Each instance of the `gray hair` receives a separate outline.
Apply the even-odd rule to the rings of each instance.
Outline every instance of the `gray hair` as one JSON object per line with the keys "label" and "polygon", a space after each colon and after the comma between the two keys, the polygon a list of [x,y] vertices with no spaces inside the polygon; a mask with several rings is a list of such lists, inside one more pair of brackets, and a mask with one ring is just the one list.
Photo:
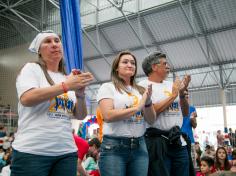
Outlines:
{"label": "gray hair", "polygon": [[166,58],[166,54],[161,53],[161,52],[156,51],[150,54],[146,57],[144,59],[142,63],[142,67],[144,72],[146,76],[149,76],[150,73],[152,73],[152,66],[153,64],[157,64],[160,63],[160,58]]}

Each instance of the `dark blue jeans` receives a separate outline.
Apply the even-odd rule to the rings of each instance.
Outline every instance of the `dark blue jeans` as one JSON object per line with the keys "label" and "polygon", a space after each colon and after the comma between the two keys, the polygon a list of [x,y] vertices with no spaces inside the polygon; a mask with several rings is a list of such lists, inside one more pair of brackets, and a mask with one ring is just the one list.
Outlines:
{"label": "dark blue jeans", "polygon": [[11,170],[11,176],[68,176],[76,176],[77,172],[77,152],[63,155],[59,156],[44,156],[25,153],[14,150],[13,150]]}
{"label": "dark blue jeans", "polygon": [[101,150],[99,162],[99,167],[101,175],[102,176],[146,176],[148,171],[148,154],[144,137],[136,138],[114,137],[108,136],[104,136],[103,141],[101,146]]}
{"label": "dark blue jeans", "polygon": [[187,148],[186,146],[180,147],[180,148],[169,145],[168,148],[165,160],[165,163],[167,167],[167,169],[170,173],[168,174],[171,176],[189,176],[189,160]]}

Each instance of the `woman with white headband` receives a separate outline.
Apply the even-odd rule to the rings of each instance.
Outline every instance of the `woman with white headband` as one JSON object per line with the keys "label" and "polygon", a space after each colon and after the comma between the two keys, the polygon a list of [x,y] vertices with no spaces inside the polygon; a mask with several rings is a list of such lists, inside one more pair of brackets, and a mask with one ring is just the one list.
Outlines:
{"label": "woman with white headband", "polygon": [[83,119],[87,114],[84,91],[86,86],[93,80],[93,76],[90,72],[82,73],[72,73],[66,77],[63,62],[63,54],[61,41],[58,35],[52,32],[49,31],[38,34],[32,42],[29,48],[30,51],[39,55],[39,61],[34,63],[27,63],[21,70],[17,78],[16,85],[19,100],[18,107],[19,118],[18,123],[18,129],[13,146],[13,157],[11,169],[11,176],[76,176],[77,168],[77,149],[72,135],[71,118]]}

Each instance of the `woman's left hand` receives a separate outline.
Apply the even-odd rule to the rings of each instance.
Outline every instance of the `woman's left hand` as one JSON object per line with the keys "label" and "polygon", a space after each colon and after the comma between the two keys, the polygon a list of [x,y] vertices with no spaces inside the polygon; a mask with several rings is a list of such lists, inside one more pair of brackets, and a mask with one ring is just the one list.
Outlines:
{"label": "woman's left hand", "polygon": [[151,98],[152,92],[152,84],[151,84],[149,85],[148,86],[148,87],[145,92],[145,93],[147,96],[145,104],[146,105],[150,104],[152,102]]}

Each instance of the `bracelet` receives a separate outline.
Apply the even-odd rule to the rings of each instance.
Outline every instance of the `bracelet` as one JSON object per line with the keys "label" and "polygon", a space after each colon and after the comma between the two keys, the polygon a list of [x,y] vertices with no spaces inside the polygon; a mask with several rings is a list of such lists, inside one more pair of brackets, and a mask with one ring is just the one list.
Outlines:
{"label": "bracelet", "polygon": [[68,92],[68,88],[66,84],[63,82],[62,81],[61,85],[64,93],[67,93]]}
{"label": "bracelet", "polygon": [[149,104],[145,104],[145,108],[147,108],[151,106],[152,104],[152,100]]}

